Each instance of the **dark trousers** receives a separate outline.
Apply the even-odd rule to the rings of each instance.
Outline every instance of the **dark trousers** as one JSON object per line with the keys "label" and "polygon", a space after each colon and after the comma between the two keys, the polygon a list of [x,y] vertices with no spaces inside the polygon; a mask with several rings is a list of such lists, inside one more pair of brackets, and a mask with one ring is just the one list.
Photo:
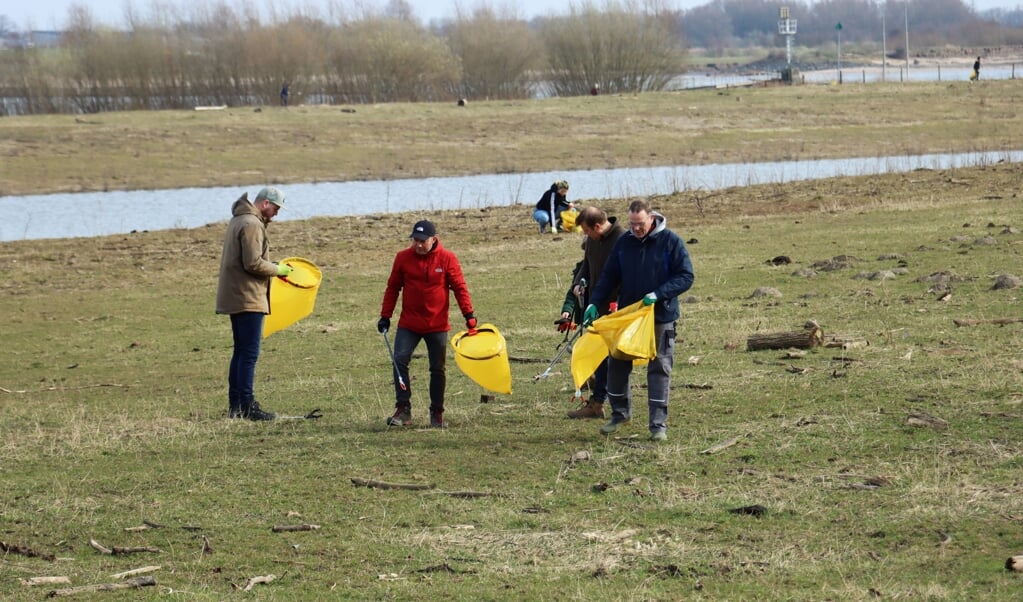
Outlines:
{"label": "dark trousers", "polygon": [[[395,388],[396,406],[411,407],[411,389],[409,375],[409,365],[414,351],[420,341],[425,341],[428,355],[430,378],[429,384],[430,408],[443,411],[446,382],[446,360],[448,332],[421,334],[399,327],[396,332],[394,346],[394,358],[397,368],[395,379]],[[404,390],[399,383],[398,375],[405,384]]]}
{"label": "dark trousers", "polygon": [[229,387],[229,402],[230,410],[242,410],[248,408],[254,400],[254,388],[255,368],[260,353],[264,314],[256,312],[244,312],[230,315],[231,321],[234,347],[230,363],[228,379]]}
{"label": "dark trousers", "polygon": [[591,383],[591,395],[589,399],[603,403],[607,401],[608,395],[608,372],[609,358],[602,361],[595,371]]}

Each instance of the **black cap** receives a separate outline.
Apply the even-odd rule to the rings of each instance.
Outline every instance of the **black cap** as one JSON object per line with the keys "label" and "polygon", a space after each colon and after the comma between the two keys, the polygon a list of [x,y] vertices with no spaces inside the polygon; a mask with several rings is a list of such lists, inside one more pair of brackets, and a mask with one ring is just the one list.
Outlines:
{"label": "black cap", "polygon": [[426,240],[436,235],[435,227],[433,223],[427,220],[423,220],[418,222],[414,225],[412,233],[409,237],[421,241]]}

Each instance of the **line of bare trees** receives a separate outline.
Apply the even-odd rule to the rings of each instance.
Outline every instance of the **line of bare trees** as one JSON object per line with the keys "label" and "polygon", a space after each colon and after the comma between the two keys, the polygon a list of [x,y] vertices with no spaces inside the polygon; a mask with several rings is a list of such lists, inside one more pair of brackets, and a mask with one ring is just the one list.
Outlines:
{"label": "line of bare trees", "polygon": [[539,94],[581,94],[597,86],[606,91],[627,92],[661,89],[682,68],[683,46],[672,31],[672,21],[631,4],[605,3],[600,9],[588,4],[567,17],[547,20],[538,28],[484,7],[435,29],[426,28],[407,15],[382,13],[333,24],[300,15],[267,24],[221,5],[200,19],[186,22],[135,22],[127,33],[95,25],[86,7],[73,8],[59,48],[18,48],[0,52],[0,113],[11,114],[188,108],[204,105],[254,105],[275,103],[283,83],[289,83],[291,101],[333,104],[452,100],[458,98],[524,98]]}
{"label": "line of bare trees", "polygon": [[548,16],[528,21],[484,5],[428,28],[417,20],[406,0],[390,0],[384,10],[365,10],[355,17],[344,14],[339,0],[332,0],[329,19],[301,11],[263,21],[250,7],[232,8],[222,2],[202,6],[185,16],[158,3],[146,17],[129,11],[127,28],[115,29],[95,23],[87,6],[71,5],[60,47],[16,47],[0,51],[0,115],[64,112],[87,113],[116,110],[189,108],[202,105],[254,105],[275,103],[281,86],[289,82],[292,102],[339,104],[411,101],[526,98],[538,95],[580,95],[596,89],[608,93],[660,90],[685,69],[686,47],[700,47],[710,54],[741,46],[772,47],[780,44],[776,29],[781,6],[800,22],[798,42],[812,47],[832,43],[836,24],[842,22],[844,42],[877,43],[885,32],[896,55],[908,21],[917,47],[1013,45],[1023,44],[1023,31],[980,17],[961,0],[713,0],[685,12],[666,8],[664,0],[579,0],[562,16]]}

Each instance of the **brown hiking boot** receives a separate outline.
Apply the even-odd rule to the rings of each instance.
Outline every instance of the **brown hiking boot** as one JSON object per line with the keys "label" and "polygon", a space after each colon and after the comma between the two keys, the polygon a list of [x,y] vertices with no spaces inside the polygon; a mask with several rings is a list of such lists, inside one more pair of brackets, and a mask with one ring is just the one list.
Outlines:
{"label": "brown hiking boot", "polygon": [[603,402],[590,399],[586,403],[576,410],[568,412],[567,417],[574,419],[585,419],[589,418],[602,419],[604,418]]}

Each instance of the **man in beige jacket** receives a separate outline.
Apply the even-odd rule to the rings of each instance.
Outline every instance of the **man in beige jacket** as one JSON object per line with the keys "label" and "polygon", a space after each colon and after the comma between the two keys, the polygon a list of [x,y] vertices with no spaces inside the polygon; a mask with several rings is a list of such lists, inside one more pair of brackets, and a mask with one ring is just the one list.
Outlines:
{"label": "man in beige jacket", "polygon": [[269,244],[266,234],[266,227],[284,205],[284,195],[278,188],[267,187],[260,190],[252,203],[248,199],[248,193],[243,194],[232,206],[232,217],[228,225],[224,239],[216,302],[216,313],[230,315],[234,347],[229,369],[229,418],[244,418],[255,421],[275,419],[276,415],[261,409],[254,396],[255,367],[259,356],[265,315],[270,313],[269,294],[271,277],[289,275],[292,270],[291,266],[269,262]]}

